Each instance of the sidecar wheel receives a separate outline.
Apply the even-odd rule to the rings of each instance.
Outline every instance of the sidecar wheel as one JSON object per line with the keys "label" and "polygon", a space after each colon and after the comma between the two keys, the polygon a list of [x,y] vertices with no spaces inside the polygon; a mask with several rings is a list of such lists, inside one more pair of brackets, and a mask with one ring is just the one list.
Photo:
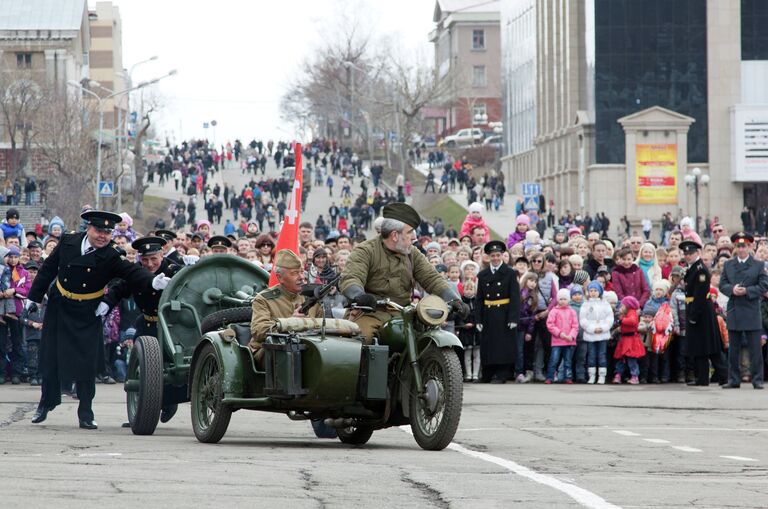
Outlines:
{"label": "sidecar wheel", "polygon": [[140,336],[135,340],[127,369],[127,379],[131,381],[138,380],[138,391],[127,392],[126,403],[128,420],[134,435],[153,435],[161,414],[163,387],[163,365],[161,349],[158,340],[151,336]]}
{"label": "sidecar wheel", "polygon": [[362,445],[368,442],[372,435],[374,430],[369,427],[358,426],[358,427],[341,428],[336,430],[338,435],[339,440],[343,443],[353,445]]}
{"label": "sidecar wheel", "polygon": [[[437,348],[430,345],[419,361],[424,388],[413,388],[409,403],[411,426],[414,437],[419,446],[426,450],[442,450],[450,444],[457,430],[461,414],[463,397],[462,372],[458,358],[452,348]],[[417,395],[423,391],[428,395],[425,400]]]}
{"label": "sidecar wheel", "polygon": [[231,418],[232,408],[222,403],[223,393],[221,385],[222,372],[215,348],[208,342],[203,348],[195,364],[191,392],[191,416],[194,433],[199,441],[205,443],[217,443],[225,434]]}
{"label": "sidecar wheel", "polygon": [[201,323],[201,332],[203,334],[225,328],[226,324],[233,323],[250,322],[251,318],[252,310],[251,306],[244,306],[225,309],[211,313],[204,318]]}

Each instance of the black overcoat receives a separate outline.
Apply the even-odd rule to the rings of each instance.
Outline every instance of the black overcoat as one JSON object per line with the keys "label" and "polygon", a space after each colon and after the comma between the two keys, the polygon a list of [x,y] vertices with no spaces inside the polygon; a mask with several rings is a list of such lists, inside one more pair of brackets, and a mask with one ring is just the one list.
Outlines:
{"label": "black overcoat", "polygon": [[[480,342],[481,348],[481,361],[483,365],[508,365],[515,361],[515,340],[517,332],[509,329],[508,323],[519,323],[520,293],[517,272],[503,262],[493,275],[490,268],[483,269],[478,275],[478,289],[476,297],[476,323],[483,326]],[[510,303],[500,304],[493,302],[506,300]]]}
{"label": "black overcoat", "polygon": [[49,377],[58,370],[59,378],[63,381],[93,380],[103,362],[103,333],[102,318],[94,314],[102,299],[74,300],[63,296],[54,281],[58,279],[59,283],[67,291],[79,294],[86,294],[100,291],[113,279],[118,277],[127,281],[132,288],[140,288],[150,286],[153,275],[145,269],[122,258],[113,243],[84,255],[80,253],[85,233],[64,234],[59,244],[44,262],[33,284],[28,297],[32,302],[41,302],[47,291],[49,298],[45,316],[40,349],[40,369],[43,377]]}
{"label": "black overcoat", "polygon": [[708,296],[710,288],[710,274],[700,259],[688,268],[685,275],[686,314],[686,330],[687,354],[692,357],[701,356],[707,356],[719,353],[723,347],[713,301]]}

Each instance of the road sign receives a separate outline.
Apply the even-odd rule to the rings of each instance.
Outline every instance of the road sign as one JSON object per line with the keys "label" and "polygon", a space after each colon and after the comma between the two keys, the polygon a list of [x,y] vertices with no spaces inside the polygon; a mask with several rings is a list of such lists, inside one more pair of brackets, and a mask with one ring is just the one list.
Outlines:
{"label": "road sign", "polygon": [[536,183],[522,183],[522,196],[536,196],[538,197],[541,193],[540,184]]}
{"label": "road sign", "polygon": [[537,211],[539,210],[539,196],[524,196],[524,210],[528,211],[532,210]]}
{"label": "road sign", "polygon": [[114,195],[114,181],[100,181],[99,186],[99,196],[106,197],[110,197]]}
{"label": "road sign", "polygon": [[211,124],[211,126],[215,127],[217,126],[217,122],[216,120],[212,120],[210,124]]}

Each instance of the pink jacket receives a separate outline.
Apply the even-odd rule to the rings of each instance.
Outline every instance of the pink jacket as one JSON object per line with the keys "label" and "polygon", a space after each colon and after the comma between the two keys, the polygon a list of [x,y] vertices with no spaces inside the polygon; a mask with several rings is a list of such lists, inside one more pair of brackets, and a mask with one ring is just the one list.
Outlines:
{"label": "pink jacket", "polygon": [[460,237],[467,235],[471,235],[472,229],[477,226],[482,227],[485,231],[485,238],[484,242],[489,242],[490,238],[489,229],[483,218],[477,219],[472,218],[471,214],[467,214],[467,215],[462,225],[460,233]]}
{"label": "pink jacket", "polygon": [[[579,329],[579,321],[576,312],[570,306],[562,307],[558,305],[551,309],[547,318],[547,327],[552,336],[551,341],[551,346],[572,346],[576,344],[576,339]],[[564,332],[570,339],[566,340],[558,336]]]}

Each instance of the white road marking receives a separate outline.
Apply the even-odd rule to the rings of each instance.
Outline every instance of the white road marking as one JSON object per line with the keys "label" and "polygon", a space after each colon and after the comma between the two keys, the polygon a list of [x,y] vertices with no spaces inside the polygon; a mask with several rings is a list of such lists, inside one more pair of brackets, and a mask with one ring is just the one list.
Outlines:
{"label": "white road marking", "polygon": [[685,452],[690,452],[695,453],[704,452],[700,449],[699,449],[687,446],[671,446],[672,448]]}
{"label": "white road marking", "polygon": [[[633,426],[633,429],[641,431],[651,431],[655,430],[668,431],[713,431],[736,432],[768,432],[768,428],[724,428],[702,427],[649,427]],[[556,426],[552,427],[528,427],[518,428],[522,431],[561,431],[572,432],[575,430],[611,430],[613,427],[605,426]]]}
{"label": "white road marking", "polygon": [[[583,506],[593,509],[622,509],[621,507],[610,503],[598,495],[580,487],[548,475],[542,474],[509,460],[481,452],[472,450],[452,441],[446,448],[464,455],[500,466],[516,474],[538,483],[552,488],[565,494]],[[412,436],[412,431],[409,425],[403,425],[398,428]]]}
{"label": "white road marking", "polygon": [[639,435],[641,434],[626,430],[611,430],[615,433],[624,436],[641,436]]}
{"label": "white road marking", "polygon": [[670,441],[662,439],[652,438],[644,438],[643,440],[650,443],[661,444],[668,444],[671,442]]}
{"label": "white road marking", "polygon": [[81,457],[113,457],[122,456],[122,453],[82,453],[77,456]]}
{"label": "white road marking", "polygon": [[585,507],[596,509],[620,509],[620,507],[610,503],[598,495],[585,489],[561,480],[551,476],[539,473],[517,463],[485,453],[468,449],[456,443],[451,443],[447,448],[459,453],[500,466],[516,474],[535,482],[552,488],[563,493]]}
{"label": "white road marking", "polygon": [[748,461],[753,462],[760,461],[757,459],[747,457],[735,456],[724,455],[719,457],[726,459],[731,459],[737,461]]}

